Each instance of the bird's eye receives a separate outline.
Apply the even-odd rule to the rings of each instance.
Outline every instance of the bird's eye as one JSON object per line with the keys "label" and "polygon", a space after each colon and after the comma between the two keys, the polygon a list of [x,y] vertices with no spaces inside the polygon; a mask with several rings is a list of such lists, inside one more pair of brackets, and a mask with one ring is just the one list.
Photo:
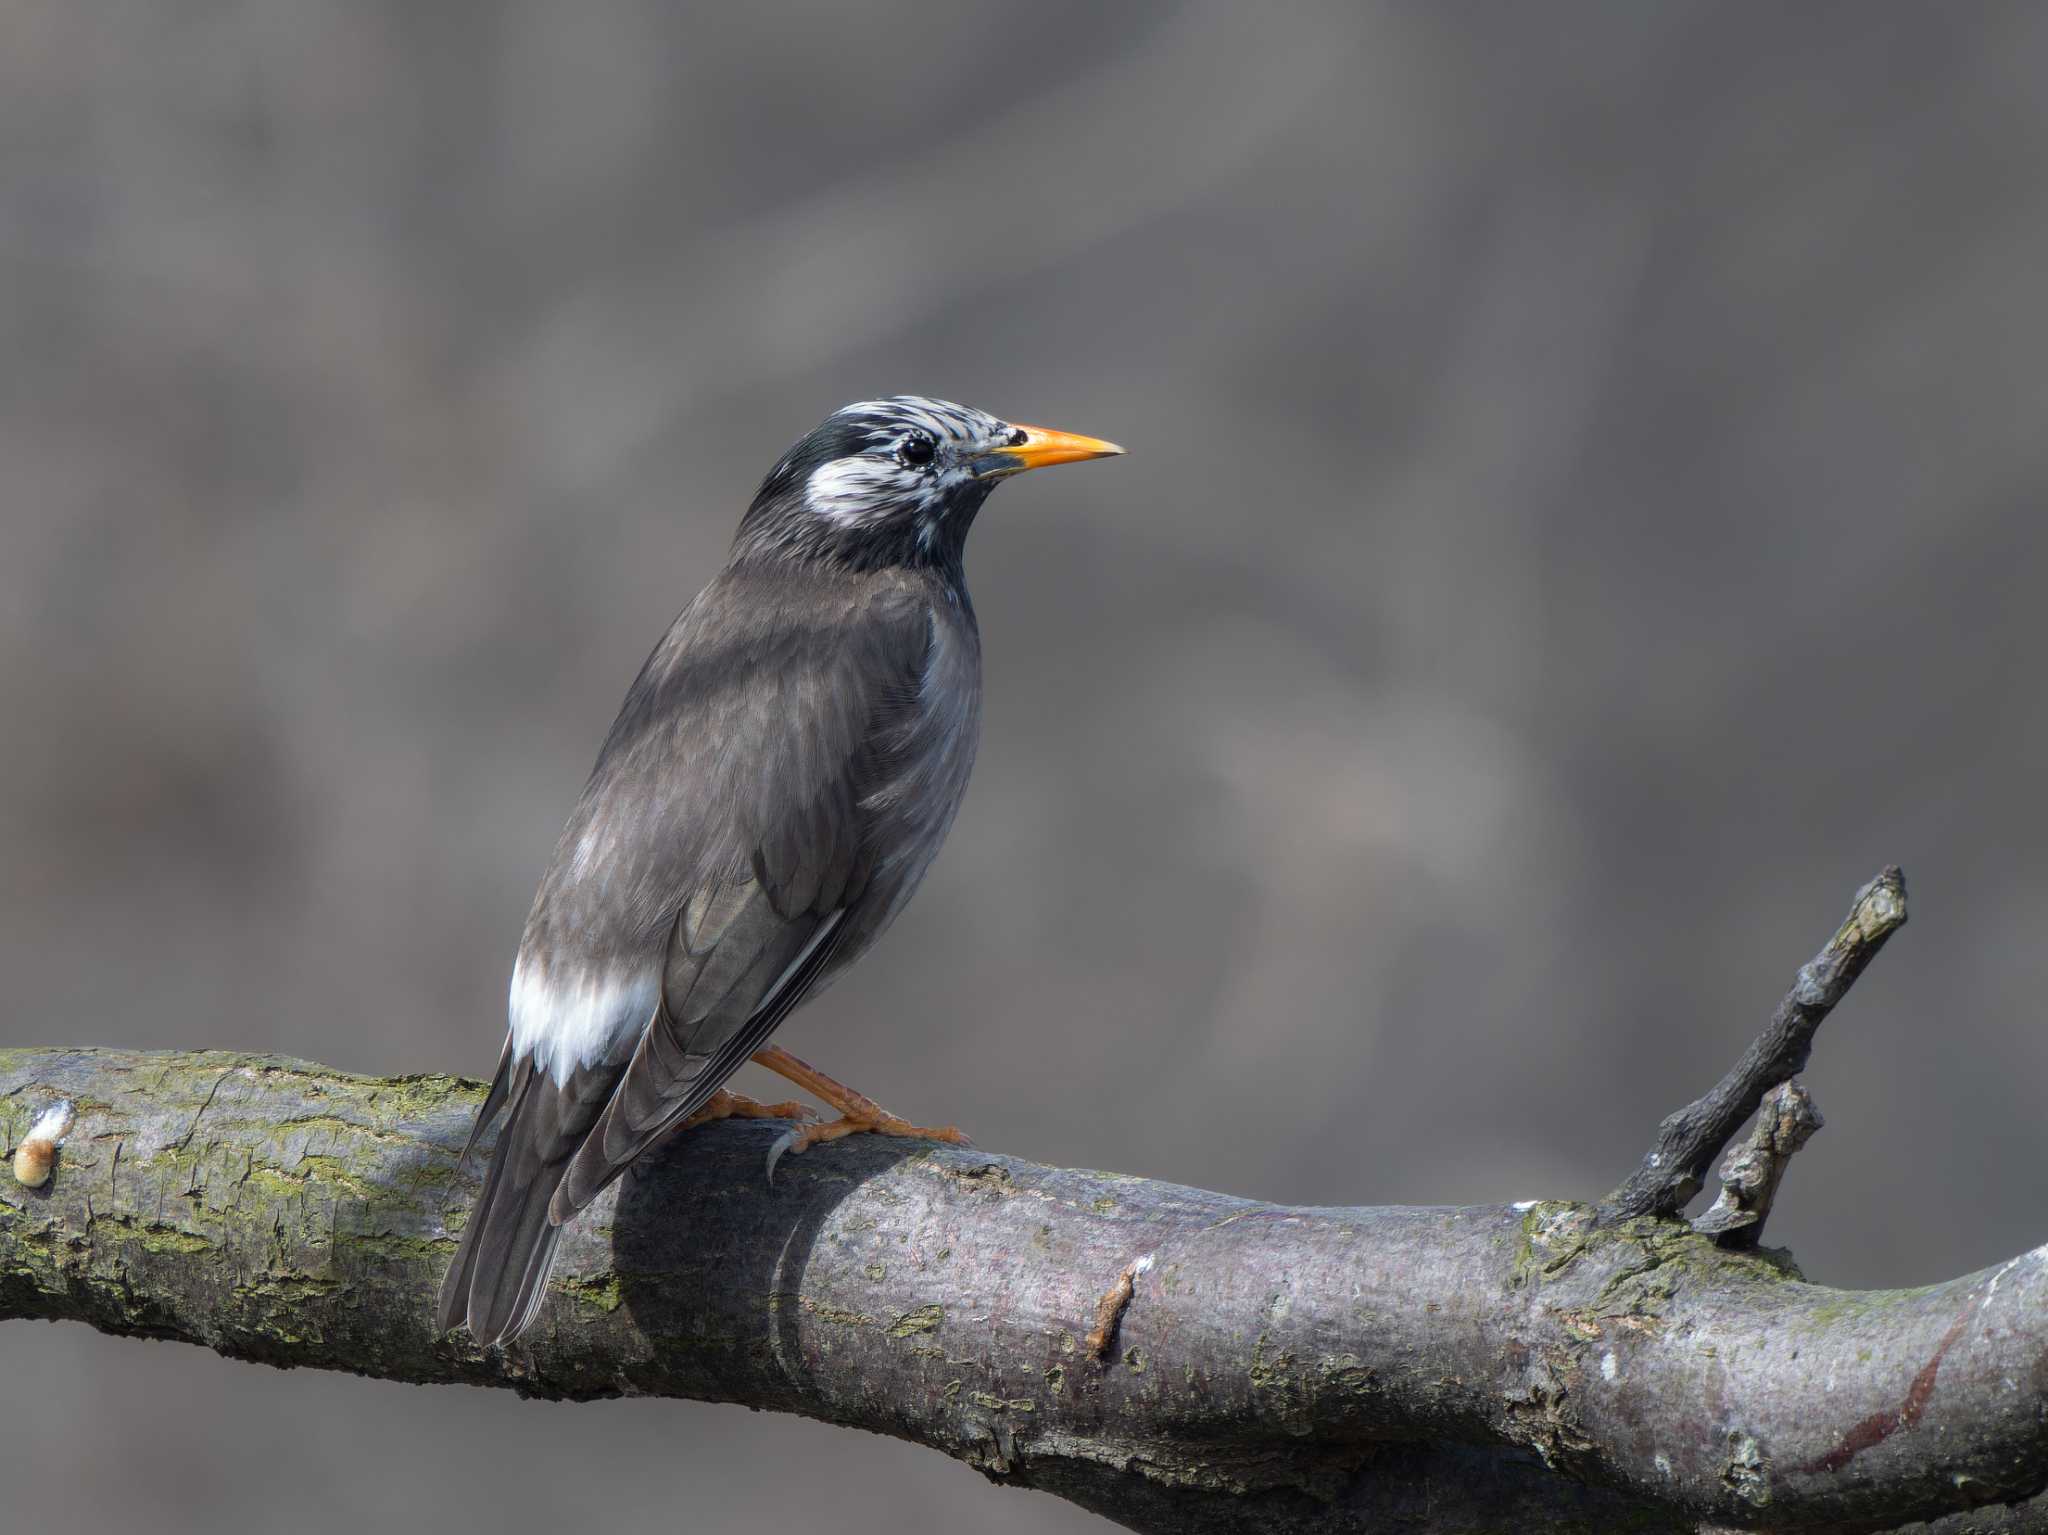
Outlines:
{"label": "bird's eye", "polygon": [[1021,428],[1013,428],[1008,436],[1008,445],[1015,447],[1024,446],[1029,440],[1029,433]]}
{"label": "bird's eye", "polygon": [[906,465],[913,468],[922,468],[932,463],[936,452],[935,445],[930,438],[920,434],[912,434],[904,439],[898,449],[898,458]]}

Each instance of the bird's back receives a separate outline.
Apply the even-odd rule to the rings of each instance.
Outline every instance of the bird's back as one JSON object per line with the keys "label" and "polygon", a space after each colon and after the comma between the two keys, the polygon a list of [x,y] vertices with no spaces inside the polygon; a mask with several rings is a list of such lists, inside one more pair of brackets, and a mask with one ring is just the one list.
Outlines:
{"label": "bird's back", "polygon": [[[705,887],[761,872],[785,915],[816,907],[848,913],[830,972],[849,964],[901,909],[935,856],[964,793],[978,738],[981,688],[979,636],[965,592],[927,572],[773,568],[731,565],[680,615],[635,679],[542,879],[524,930],[515,978],[542,970],[571,992],[647,978],[660,965],[678,916]],[[567,1039],[558,1017],[524,1018],[514,994],[514,1037]]]}

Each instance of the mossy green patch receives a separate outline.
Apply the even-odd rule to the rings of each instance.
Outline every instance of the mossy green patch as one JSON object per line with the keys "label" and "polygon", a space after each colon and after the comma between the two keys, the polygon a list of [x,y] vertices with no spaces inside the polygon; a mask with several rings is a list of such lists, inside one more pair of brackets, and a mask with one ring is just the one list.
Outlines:
{"label": "mossy green patch", "polygon": [[363,1178],[348,1159],[336,1155],[307,1153],[299,1157],[298,1164],[314,1182],[329,1186],[324,1192],[339,1192],[365,1203],[388,1201],[392,1196],[391,1192]]}
{"label": "mossy green patch", "polygon": [[970,1397],[977,1405],[994,1412],[1036,1412],[1037,1404],[1030,1398],[1001,1398],[988,1393],[976,1392]]}
{"label": "mossy green patch", "polygon": [[[143,1221],[124,1215],[102,1217],[95,1225],[112,1225],[144,1252],[158,1256],[181,1257],[213,1253],[220,1244],[204,1236],[161,1221]],[[21,1234],[16,1240],[33,1240],[26,1234]]]}
{"label": "mossy green patch", "polygon": [[944,1309],[942,1305],[931,1303],[901,1314],[887,1327],[886,1332],[890,1337],[903,1338],[935,1331],[942,1325],[944,1318]]}
{"label": "mossy green patch", "polygon": [[342,1230],[335,1233],[335,1244],[338,1252],[370,1255],[385,1263],[427,1267],[437,1271],[446,1264],[455,1246],[455,1241],[444,1237],[410,1236],[388,1231],[369,1233],[353,1233]]}
{"label": "mossy green patch", "polygon": [[816,1304],[804,1299],[801,1303],[804,1309],[819,1320],[841,1326],[856,1327],[872,1326],[875,1320],[872,1315],[844,1308]]}
{"label": "mossy green patch", "polygon": [[575,1278],[558,1281],[555,1287],[581,1305],[587,1305],[607,1313],[615,1312],[625,1301],[624,1288],[620,1276],[613,1272],[590,1278]]}

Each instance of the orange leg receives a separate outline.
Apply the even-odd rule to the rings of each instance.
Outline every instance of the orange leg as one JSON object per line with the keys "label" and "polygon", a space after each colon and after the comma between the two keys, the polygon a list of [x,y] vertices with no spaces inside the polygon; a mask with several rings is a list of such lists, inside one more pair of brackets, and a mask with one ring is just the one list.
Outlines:
{"label": "orange leg", "polygon": [[763,1103],[743,1095],[719,1089],[702,1107],[686,1119],[680,1128],[687,1129],[712,1121],[729,1118],[764,1118],[810,1120],[814,1115],[807,1105],[793,1100],[770,1104]]}
{"label": "orange leg", "polygon": [[911,1124],[781,1048],[771,1045],[755,1053],[751,1060],[791,1082],[839,1111],[841,1119],[803,1124],[784,1135],[770,1154],[769,1169],[771,1178],[775,1163],[784,1153],[800,1153],[811,1146],[859,1133],[872,1133],[958,1144],[971,1144],[965,1134],[955,1127],[922,1127]]}

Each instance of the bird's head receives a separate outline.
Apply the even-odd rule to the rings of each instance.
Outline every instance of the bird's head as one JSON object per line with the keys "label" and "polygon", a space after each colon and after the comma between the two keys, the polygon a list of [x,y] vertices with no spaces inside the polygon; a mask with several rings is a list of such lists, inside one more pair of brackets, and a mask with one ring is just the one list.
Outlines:
{"label": "bird's head", "polygon": [[1119,454],[1124,450],[1108,442],[1003,420],[967,407],[914,395],[853,403],[834,413],[787,452],[766,477],[740,528],[736,549],[836,559],[863,569],[895,565],[957,565],[969,526],[998,481],[1034,468]]}

